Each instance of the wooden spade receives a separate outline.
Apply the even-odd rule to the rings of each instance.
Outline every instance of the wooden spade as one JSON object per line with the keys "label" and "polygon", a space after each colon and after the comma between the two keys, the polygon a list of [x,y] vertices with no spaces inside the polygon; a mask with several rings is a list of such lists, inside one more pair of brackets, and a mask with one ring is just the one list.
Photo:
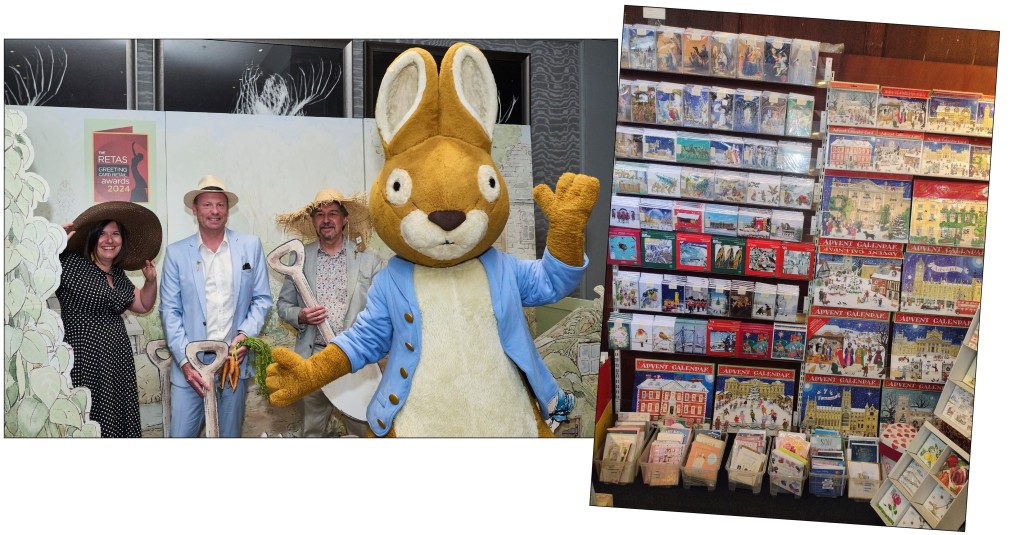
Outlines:
{"label": "wooden spade", "polygon": [[[337,379],[326,385],[322,389],[324,393],[345,418],[345,423],[350,432],[354,429],[369,429],[366,423],[366,410],[382,378],[381,369],[377,366],[365,366],[360,369]],[[291,278],[302,301],[306,307],[318,306],[319,304],[303,272],[304,257],[304,247],[300,240],[294,239],[279,246],[269,253],[267,260],[270,267],[275,271]],[[328,321],[322,321],[317,327],[325,341],[329,344],[335,335]],[[281,260],[293,254],[296,260],[290,266]]]}
{"label": "wooden spade", "polygon": [[163,434],[164,438],[170,438],[170,433],[171,403],[170,399],[171,395],[171,367],[174,362],[169,354],[163,357],[158,354],[158,350],[167,348],[166,340],[151,340],[146,347],[146,352],[149,359],[157,368],[160,382],[160,388],[163,422]]}
{"label": "wooden spade", "polygon": [[[219,429],[217,403],[216,374],[227,360],[229,352],[228,344],[222,341],[205,340],[188,343],[185,349],[187,359],[194,369],[199,372],[204,382],[210,385],[204,397],[206,436],[210,438],[219,437]],[[213,351],[217,355],[211,364],[205,364],[199,360],[198,353],[208,351]]]}

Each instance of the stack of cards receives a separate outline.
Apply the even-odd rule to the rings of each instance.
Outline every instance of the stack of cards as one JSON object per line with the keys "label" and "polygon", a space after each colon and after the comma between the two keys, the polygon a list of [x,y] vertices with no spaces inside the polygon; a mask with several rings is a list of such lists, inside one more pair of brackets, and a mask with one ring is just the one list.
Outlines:
{"label": "stack of cards", "polygon": [[740,429],[735,436],[732,451],[727,468],[729,477],[730,489],[734,488],[735,484],[740,484],[754,489],[755,493],[759,491],[767,462],[767,438],[766,431],[762,429]]}
{"label": "stack of cards", "polygon": [[846,472],[846,465],[844,453],[842,447],[842,435],[836,431],[827,429],[816,429],[811,436],[809,490],[811,494],[822,497],[841,497],[845,488]]}
{"label": "stack of cards", "polygon": [[802,494],[804,480],[807,472],[810,443],[803,433],[780,431],[775,440],[775,446],[770,457],[770,470],[771,494],[775,495],[779,491],[784,491],[796,495]]}
{"label": "stack of cards", "polygon": [[848,475],[850,479],[850,498],[870,498],[870,491],[875,488],[880,477],[879,456],[879,438],[869,437],[849,436],[848,441]]}
{"label": "stack of cards", "polygon": [[647,447],[647,456],[641,463],[644,483],[653,486],[670,486],[678,484],[681,471],[680,467],[691,437],[691,430],[680,423],[665,424],[659,428],[655,437]]}
{"label": "stack of cards", "polygon": [[714,488],[717,481],[717,474],[722,462],[726,441],[721,438],[720,432],[713,430],[699,430],[695,436],[683,468],[684,482],[686,487],[693,485],[699,485]]}

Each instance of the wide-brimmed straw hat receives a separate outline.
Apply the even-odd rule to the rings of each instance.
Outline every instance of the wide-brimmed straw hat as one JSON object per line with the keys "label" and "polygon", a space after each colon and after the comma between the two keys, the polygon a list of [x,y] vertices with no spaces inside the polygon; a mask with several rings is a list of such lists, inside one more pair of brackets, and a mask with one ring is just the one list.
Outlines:
{"label": "wide-brimmed straw hat", "polygon": [[346,229],[349,238],[357,247],[360,252],[364,250],[372,234],[372,226],[366,196],[360,193],[351,196],[347,196],[334,189],[325,189],[318,192],[314,200],[296,211],[277,215],[276,222],[286,230],[299,236],[302,241],[307,243],[318,239],[317,234],[312,222],[311,215],[314,210],[327,203],[337,202],[344,207],[348,214],[348,219]]}
{"label": "wide-brimmed straw hat", "polygon": [[221,179],[213,175],[206,175],[200,179],[197,188],[186,193],[183,200],[186,207],[192,209],[195,198],[200,194],[210,192],[219,192],[226,194],[229,210],[238,202],[238,198],[236,194],[228,190]]}
{"label": "wide-brimmed straw hat", "polygon": [[121,223],[126,229],[128,236],[122,243],[123,258],[120,267],[127,271],[142,269],[146,260],[153,260],[159,252],[162,242],[162,226],[156,214],[141,205],[125,201],[109,201],[92,206],[80,214],[73,222],[68,230],[76,233],[68,239],[66,250],[82,254],[87,242],[88,235],[92,228],[101,221],[112,220]]}

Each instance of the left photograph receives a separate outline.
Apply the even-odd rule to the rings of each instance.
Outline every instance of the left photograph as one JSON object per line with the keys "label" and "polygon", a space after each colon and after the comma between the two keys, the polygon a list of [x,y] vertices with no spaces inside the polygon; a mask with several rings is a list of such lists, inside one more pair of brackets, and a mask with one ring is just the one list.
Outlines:
{"label": "left photograph", "polygon": [[594,437],[604,268],[609,221],[598,215],[610,207],[618,52],[617,40],[57,40],[6,40],[5,45],[5,356],[4,437]]}

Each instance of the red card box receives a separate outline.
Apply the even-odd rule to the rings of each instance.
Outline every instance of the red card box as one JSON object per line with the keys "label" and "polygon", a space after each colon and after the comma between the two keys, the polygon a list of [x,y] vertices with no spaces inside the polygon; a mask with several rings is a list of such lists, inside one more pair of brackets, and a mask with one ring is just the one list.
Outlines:
{"label": "red card box", "polygon": [[707,329],[708,355],[721,356],[736,356],[740,330],[741,326],[741,322],[737,320],[727,320],[709,319]]}
{"label": "red card box", "polygon": [[746,243],[745,275],[768,277],[775,277],[778,270],[778,264],[781,259],[782,246],[780,242],[773,240],[747,238]]}
{"label": "red card box", "polygon": [[676,248],[675,267],[679,270],[698,272],[708,272],[710,268],[712,236],[703,234],[695,234],[687,232],[676,232]]}
{"label": "red card box", "polygon": [[813,243],[793,242],[781,242],[781,249],[777,263],[776,277],[784,279],[810,280],[813,274],[815,247]]}

